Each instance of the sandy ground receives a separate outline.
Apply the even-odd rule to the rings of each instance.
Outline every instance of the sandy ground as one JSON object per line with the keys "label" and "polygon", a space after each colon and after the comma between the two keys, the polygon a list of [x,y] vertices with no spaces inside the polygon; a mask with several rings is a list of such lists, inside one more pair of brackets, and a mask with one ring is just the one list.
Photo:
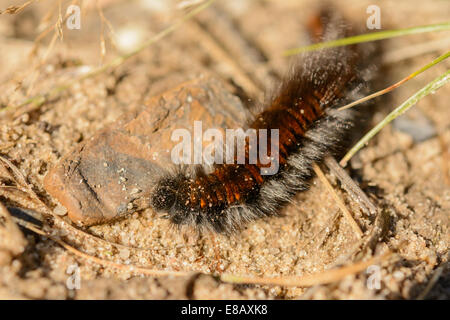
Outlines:
{"label": "sandy ground", "polygon": [[[262,99],[265,91],[288,66],[288,60],[282,57],[283,50],[305,44],[304,22],[315,9],[311,1],[220,1],[172,34],[124,63],[116,69],[82,81],[38,108],[14,110],[16,116],[4,113],[0,121],[0,155],[12,163],[44,202],[63,218],[55,219],[47,214],[32,199],[29,192],[15,183],[10,170],[0,167],[0,200],[6,207],[27,209],[42,213],[45,230],[84,253],[123,265],[134,265],[158,270],[195,271],[195,275],[150,277],[126,268],[118,269],[80,258],[49,239],[17,227],[4,212],[0,222],[0,298],[97,299],[378,299],[450,298],[448,257],[450,198],[449,176],[450,116],[448,105],[450,87],[446,86],[421,101],[400,120],[387,127],[351,160],[349,173],[380,209],[377,217],[364,215],[341,188],[332,175],[327,174],[339,196],[343,198],[365,233],[363,239],[358,239],[322,183],[315,179],[310,190],[297,195],[280,217],[261,220],[250,224],[245,230],[231,237],[207,234],[200,236],[188,231],[180,233],[149,209],[135,213],[118,222],[81,229],[74,228],[56,202],[43,190],[43,178],[64,154],[124,113],[139,108],[147,99],[184,81],[206,75],[216,77],[245,104],[251,99]],[[52,8],[47,2],[34,3],[18,15],[0,15],[0,108],[19,104],[31,95],[47,91],[56,84],[72,78],[87,66],[94,67],[102,63],[101,40],[102,25],[96,9],[85,9],[80,30],[69,30],[63,25],[64,39],[56,41],[46,60],[39,66],[27,56],[33,47],[39,23]],[[184,13],[169,1],[103,1],[103,12],[119,38],[130,31],[137,43],[144,41],[172,23]],[[222,282],[210,274],[243,274],[253,276],[304,276],[368,258],[388,249],[396,254],[379,265],[380,288],[370,287],[371,274],[363,271],[334,282],[310,287],[291,287],[231,284]],[[449,31],[398,38],[384,42],[387,83],[394,83],[446,51],[448,45],[429,51],[432,46],[449,39]],[[377,1],[381,9],[382,29],[401,28],[448,21],[450,6],[446,1]],[[450,63],[445,61],[378,102],[371,124],[376,123],[413,93],[447,69]],[[372,1],[336,1],[336,6],[356,24],[365,25],[367,7]],[[108,26],[104,23],[106,50],[103,60],[107,61],[134,44],[117,41],[117,52],[108,41]],[[76,264],[81,278],[80,289],[71,289],[66,285]],[[43,57],[51,37],[51,33],[38,52]],[[0,9],[9,7],[10,1],[0,1]],[[425,48],[428,52],[419,54]]]}

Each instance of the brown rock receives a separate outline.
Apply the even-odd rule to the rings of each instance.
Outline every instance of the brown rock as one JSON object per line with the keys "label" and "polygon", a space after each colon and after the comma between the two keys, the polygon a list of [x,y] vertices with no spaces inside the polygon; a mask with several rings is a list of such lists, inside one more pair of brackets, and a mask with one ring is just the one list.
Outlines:
{"label": "brown rock", "polygon": [[44,188],[66,208],[70,219],[78,224],[87,225],[103,223],[149,206],[148,196],[157,178],[161,173],[161,168],[169,169],[173,165],[170,156],[172,147],[180,141],[171,141],[172,130],[179,128],[192,130],[194,121],[202,120],[203,131],[209,128],[235,128],[242,125],[246,118],[246,112],[238,98],[229,93],[218,80],[211,78],[203,78],[187,82],[169,91],[150,99],[140,114],[127,114],[75,148],[64,157],[60,161],[45,177]]}

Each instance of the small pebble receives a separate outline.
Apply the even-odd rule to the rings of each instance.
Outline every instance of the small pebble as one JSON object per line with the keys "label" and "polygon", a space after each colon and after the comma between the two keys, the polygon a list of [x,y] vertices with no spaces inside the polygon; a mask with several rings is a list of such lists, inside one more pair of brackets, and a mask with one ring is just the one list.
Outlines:
{"label": "small pebble", "polygon": [[130,254],[130,250],[129,250],[125,248],[120,250],[119,255],[121,259],[126,260],[129,258]]}
{"label": "small pebble", "polygon": [[67,214],[67,209],[64,207],[60,205],[58,205],[53,211],[56,215],[61,216],[63,216]]}

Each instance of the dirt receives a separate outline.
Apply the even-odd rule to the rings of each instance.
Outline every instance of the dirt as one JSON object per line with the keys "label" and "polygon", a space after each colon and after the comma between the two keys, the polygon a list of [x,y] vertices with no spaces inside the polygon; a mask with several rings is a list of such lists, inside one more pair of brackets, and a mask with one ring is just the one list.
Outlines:
{"label": "dirt", "polygon": [[[125,268],[120,269],[80,257],[49,238],[23,228],[17,229],[4,209],[0,217],[0,297],[4,299],[271,299],[413,299],[417,298],[448,299],[450,295],[448,258],[450,198],[449,176],[450,116],[448,105],[450,90],[448,85],[422,100],[403,117],[405,122],[390,124],[351,160],[347,171],[380,209],[377,215],[363,214],[328,170],[324,169],[338,195],[344,200],[365,233],[361,241],[342,215],[334,199],[319,180],[315,179],[310,190],[297,195],[281,216],[254,222],[241,232],[231,236],[200,234],[187,230],[180,232],[149,209],[133,213],[117,222],[84,228],[75,227],[67,217],[65,209],[43,189],[43,180],[48,171],[68,152],[125,113],[137,110],[150,98],[189,80],[210,76],[222,83],[224,90],[237,96],[245,106],[264,99],[264,90],[272,85],[289,65],[289,60],[281,56],[284,50],[306,44],[305,22],[318,6],[309,1],[235,1],[216,3],[177,30],[114,69],[79,82],[38,108],[24,107],[4,110],[0,122],[0,155],[15,167],[38,196],[60,219],[50,216],[32,197],[30,190],[15,182],[10,169],[0,168],[0,201],[14,213],[19,208],[42,220],[44,230],[82,252],[111,262],[160,270],[195,272],[185,276],[170,275],[153,277]],[[48,90],[62,81],[70,80],[84,70],[110,60],[132,45],[118,41],[116,50],[109,43],[107,22],[102,25],[96,7],[83,10],[81,30],[69,30],[63,25],[64,39],[57,41],[46,59],[38,68],[27,53],[33,48],[39,22],[53,7],[44,1],[31,5],[18,15],[0,15],[0,45],[2,56],[0,63],[0,107],[18,105],[28,97]],[[119,1],[102,1],[103,12],[118,36],[130,31],[138,43],[145,41],[178,19],[184,13],[174,3],[162,0],[133,2]],[[221,281],[214,275],[227,274],[257,276],[304,276],[363,260],[389,249],[394,255],[378,264],[379,288],[369,285],[373,278],[369,270],[349,275],[343,279],[310,287],[290,287],[259,285],[240,285]],[[384,41],[386,82],[394,83],[446,51],[445,45],[420,54],[427,42],[448,41],[449,31],[403,37]],[[447,21],[449,5],[445,1],[378,1],[383,29],[402,28]],[[379,101],[371,125],[377,123],[391,110],[448,68],[450,63],[446,60]],[[356,25],[365,26],[369,1],[330,1]],[[79,290],[71,287],[75,271],[81,276]],[[106,55],[101,54],[101,29],[105,31]],[[38,51],[41,57],[45,54],[51,34]],[[8,7],[10,2],[0,0],[0,9]]]}

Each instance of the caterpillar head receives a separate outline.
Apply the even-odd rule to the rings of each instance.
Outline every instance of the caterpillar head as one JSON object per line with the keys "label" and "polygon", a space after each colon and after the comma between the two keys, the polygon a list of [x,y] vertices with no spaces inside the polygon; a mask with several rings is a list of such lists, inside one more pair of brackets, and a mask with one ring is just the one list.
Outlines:
{"label": "caterpillar head", "polygon": [[170,178],[165,178],[160,180],[157,185],[151,197],[151,204],[153,208],[157,211],[162,211],[169,212],[174,206],[176,202],[177,198],[177,192],[179,188],[179,184],[177,180]]}

